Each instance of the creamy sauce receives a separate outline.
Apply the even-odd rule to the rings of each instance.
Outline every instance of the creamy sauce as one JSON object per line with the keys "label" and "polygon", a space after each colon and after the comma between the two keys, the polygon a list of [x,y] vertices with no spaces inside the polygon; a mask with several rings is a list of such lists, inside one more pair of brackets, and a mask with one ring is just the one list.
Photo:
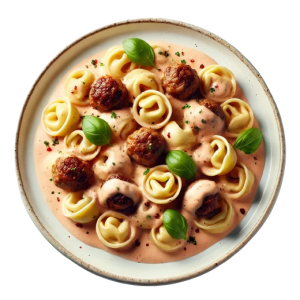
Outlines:
{"label": "creamy sauce", "polygon": [[[46,202],[53,213],[61,223],[71,234],[69,238],[75,237],[83,242],[82,251],[84,251],[84,244],[92,246],[136,262],[153,263],[160,263],[181,260],[203,251],[223,238],[237,226],[249,209],[255,196],[264,166],[264,157],[265,153],[263,143],[254,154],[246,155],[242,151],[236,150],[238,162],[243,163],[253,172],[255,179],[251,191],[246,195],[238,199],[231,201],[234,211],[233,221],[227,230],[218,234],[211,234],[197,228],[194,222],[195,217],[193,213],[195,208],[192,200],[187,204],[183,197],[187,187],[191,183],[183,179],[182,186],[182,191],[177,199],[166,205],[151,203],[143,194],[141,189],[143,178],[146,167],[134,163],[127,155],[124,141],[120,136],[123,129],[124,135],[133,128],[128,128],[128,122],[122,121],[132,118],[131,109],[114,110],[118,118],[111,118],[111,112],[101,113],[88,106],[76,106],[81,116],[90,115],[99,116],[108,122],[112,130],[113,135],[111,143],[113,147],[107,146],[102,147],[100,153],[92,162],[95,178],[94,184],[84,193],[96,198],[100,213],[107,211],[104,199],[114,190],[116,184],[124,192],[129,190],[135,203],[135,210],[128,216],[132,226],[136,226],[136,239],[139,243],[132,242],[130,247],[123,249],[113,249],[106,246],[98,239],[95,228],[96,219],[88,224],[79,225],[63,215],[62,208],[62,203],[68,192],[56,187],[52,180],[51,168],[57,158],[72,153],[64,147],[63,137],[58,138],[59,144],[52,145],[52,138],[44,132],[41,125],[37,130],[34,147],[34,152],[37,176]],[[220,119],[208,109],[201,107],[201,114],[199,114],[199,105],[195,100],[185,101],[168,96],[173,108],[173,113],[170,121],[176,121],[181,128],[188,131],[195,127],[200,128],[199,132],[187,147],[187,153],[193,157],[197,164],[202,164],[210,159],[212,150],[209,143],[214,135],[225,135],[225,129]],[[196,237],[197,245],[180,240],[182,247],[171,253],[160,250],[150,239],[150,228],[160,225],[162,215],[166,208],[176,208],[188,220],[188,236]],[[161,79],[165,68],[178,63],[183,59],[193,68],[200,72],[200,65],[208,66],[216,63],[213,59],[196,49],[190,49],[185,47],[164,42],[150,43],[161,46],[154,47],[156,55],[156,65],[161,69],[147,68]],[[88,58],[70,70],[71,72],[79,68],[86,68],[95,75],[95,79],[105,74],[105,68],[99,65],[95,68],[90,61],[96,59],[101,62],[106,51],[104,51]],[[192,186],[185,196],[197,201],[199,195],[208,195],[222,188],[214,183],[202,185],[200,191],[198,186]],[[121,185],[116,178],[105,183],[105,190],[100,190],[108,174],[118,174],[118,172],[130,178],[137,186],[133,187],[123,181]],[[53,93],[48,102],[50,102],[58,98],[67,98],[63,87],[69,72],[62,80]],[[237,84],[237,89],[234,97],[249,102]],[[195,180],[202,179],[214,180],[218,177],[206,177],[199,170]],[[222,82],[218,82],[218,94],[228,87]],[[168,133],[160,129],[166,139],[176,139],[176,137],[168,137]],[[157,53],[166,51],[171,54],[167,57]],[[188,103],[191,107],[186,110],[181,107]],[[229,144],[233,144],[236,139],[228,138]],[[43,141],[48,141],[52,151],[45,145]],[[174,52],[180,52],[180,57],[176,56]],[[175,149],[171,144],[167,150]],[[253,126],[258,127],[256,119]],[[131,94],[131,103],[134,100]],[[166,164],[162,161],[157,164]],[[132,126],[136,126],[133,120]]]}

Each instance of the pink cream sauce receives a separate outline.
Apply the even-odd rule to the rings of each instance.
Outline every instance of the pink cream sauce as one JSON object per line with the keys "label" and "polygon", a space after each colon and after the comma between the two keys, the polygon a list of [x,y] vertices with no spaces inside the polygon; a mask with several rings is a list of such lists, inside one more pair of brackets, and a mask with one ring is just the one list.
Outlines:
{"label": "pink cream sauce", "polygon": [[[195,216],[182,208],[182,199],[187,187],[191,182],[183,181],[182,191],[177,199],[167,205],[149,204],[149,200],[144,196],[136,207],[136,211],[128,216],[132,225],[136,226],[137,234],[135,239],[129,248],[123,249],[112,249],[107,247],[98,239],[95,228],[96,220],[88,224],[77,224],[62,214],[62,203],[68,192],[56,187],[52,180],[51,168],[57,158],[69,154],[64,147],[63,138],[59,138],[59,145],[52,146],[52,138],[45,133],[40,125],[35,136],[34,151],[36,170],[39,183],[46,203],[63,226],[70,232],[69,239],[77,238],[82,242],[81,249],[85,251],[85,244],[92,246],[133,261],[147,263],[159,263],[182,260],[201,252],[218,242],[237,226],[249,209],[254,198],[263,171],[265,153],[263,143],[254,154],[246,155],[242,151],[236,150],[238,161],[243,163],[253,172],[255,179],[251,192],[241,198],[231,201],[235,213],[231,224],[225,232],[218,234],[211,234],[197,228],[194,223]],[[177,208],[186,218],[188,222],[188,236],[196,237],[197,245],[180,240],[183,246],[174,252],[165,252],[161,250],[150,240],[150,228],[158,225],[161,221],[162,215],[166,208]],[[193,100],[188,101],[192,107],[187,110],[182,108],[187,102],[169,97],[173,110],[172,120],[182,124],[184,120],[189,120],[192,127],[198,125],[201,129],[196,140],[204,145],[186,152],[197,158],[197,151],[201,152],[201,157],[209,157],[205,145],[214,134],[224,135],[224,130],[220,124],[220,119],[203,106],[202,109],[201,118],[215,122],[213,130],[212,123],[203,124],[195,119],[195,114],[199,109],[199,104]],[[155,48],[156,56],[155,64],[161,69],[147,68],[162,78],[164,70],[167,66],[174,65],[183,59],[199,73],[201,64],[206,66],[217,63],[211,58],[197,49],[192,49],[164,42],[150,43],[150,45],[160,45],[161,48]],[[134,163],[126,154],[125,142],[113,133],[112,147],[102,147],[101,152],[106,150],[113,152],[114,169],[110,168],[112,173],[121,173],[130,178],[141,188],[145,167]],[[76,106],[82,116],[87,115],[100,116],[107,121],[112,129],[117,130],[119,121],[131,114],[130,109],[114,110],[117,115],[117,119],[111,118],[111,113],[102,113],[87,106]],[[91,60],[96,59],[101,63],[105,51],[95,54],[72,68],[70,72],[88,66],[88,70],[94,73],[96,78],[105,75],[104,67],[98,64],[97,69],[91,64]],[[49,102],[59,98],[67,98],[64,91],[64,84],[69,72],[61,81],[50,98]],[[88,189],[88,193],[95,195],[99,198],[101,186],[104,181],[97,178],[94,185]],[[249,102],[238,85],[237,90],[234,97]],[[94,170],[100,178],[106,176],[104,167],[99,171],[94,164]],[[165,49],[170,54],[167,58],[157,52]],[[196,180],[201,179],[207,179],[204,175],[198,172]],[[43,141],[48,141],[52,151],[48,151]],[[105,209],[98,199],[100,212],[104,213]],[[202,194],[210,193],[203,187]],[[228,139],[229,143],[234,144],[234,139]],[[176,56],[174,52],[180,52],[180,57]],[[258,127],[256,119],[253,126]],[[134,242],[138,238],[139,246]],[[106,165],[111,165],[109,160]],[[212,180],[216,178],[207,178]]]}

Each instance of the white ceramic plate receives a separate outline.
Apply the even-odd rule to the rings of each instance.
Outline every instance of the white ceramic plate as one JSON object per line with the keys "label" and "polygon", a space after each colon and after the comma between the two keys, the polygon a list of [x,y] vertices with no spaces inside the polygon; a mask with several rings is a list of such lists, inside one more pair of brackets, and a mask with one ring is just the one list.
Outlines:
{"label": "white ceramic plate", "polygon": [[[275,103],[267,87],[259,73],[239,51],[225,41],[213,34],[203,29],[188,24],[175,21],[158,19],[143,19],[122,22],[105,27],[88,34],[76,41],[59,54],[45,69],[35,83],[27,98],[20,118],[16,141],[16,165],[22,198],[28,212],[37,227],[48,241],[60,252],[79,265],[95,273],[109,278],[126,282],[149,284],[168,283],[187,279],[204,273],[223,263],[243,247],[261,227],[268,216],[277,198],[283,177],[285,158],[285,144],[282,123]],[[110,254],[95,248],[86,246],[86,252],[79,249],[81,242],[74,238],[69,239],[66,230],[51,213],[46,204],[38,185],[34,167],[33,150],[34,137],[42,111],[48,100],[51,93],[62,77],[70,68],[92,54],[121,43],[124,38],[137,37],[147,40],[162,40],[184,45],[193,48],[196,44],[199,49],[213,58],[220,64],[227,66],[234,74],[251,105],[262,129],[266,150],[266,161],[263,176],[255,199],[251,208],[241,223],[234,231],[221,241],[200,254],[182,261],[163,264],[149,264],[135,263]]]}

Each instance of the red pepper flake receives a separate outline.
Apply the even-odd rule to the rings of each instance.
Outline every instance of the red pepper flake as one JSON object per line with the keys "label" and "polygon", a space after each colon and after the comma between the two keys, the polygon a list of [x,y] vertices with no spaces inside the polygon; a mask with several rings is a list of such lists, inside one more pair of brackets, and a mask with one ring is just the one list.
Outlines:
{"label": "red pepper flake", "polygon": [[60,198],[58,197],[57,196],[57,201],[60,202]]}
{"label": "red pepper flake", "polygon": [[82,224],[78,223],[75,224],[75,225],[80,228],[84,227],[83,226]]}
{"label": "red pepper flake", "polygon": [[168,132],[167,137],[170,138],[171,138],[170,132]]}
{"label": "red pepper flake", "polygon": [[149,244],[149,243],[147,243],[146,245],[148,248]]}
{"label": "red pepper flake", "polygon": [[150,207],[151,204],[150,201],[146,202],[145,205],[146,207]]}
{"label": "red pepper flake", "polygon": [[53,151],[52,150],[49,146],[46,150],[49,152]]}
{"label": "red pepper flake", "polygon": [[217,85],[215,85],[215,88],[219,88],[219,86]]}
{"label": "red pepper flake", "polygon": [[188,248],[184,247],[184,251],[186,251],[186,249]]}
{"label": "red pepper flake", "polygon": [[200,66],[200,69],[206,68],[205,67],[202,63]]}
{"label": "red pepper flake", "polygon": [[82,246],[78,247],[81,249],[82,249]]}
{"label": "red pepper flake", "polygon": [[240,209],[241,214],[245,215],[243,214],[245,214],[245,209],[243,208]]}
{"label": "red pepper flake", "polygon": [[184,52],[182,50],[181,54],[184,56]]}
{"label": "red pepper flake", "polygon": [[161,218],[160,217],[160,216],[157,212],[154,217],[157,219]]}
{"label": "red pepper flake", "polygon": [[199,228],[196,228],[195,231],[197,233],[201,232],[200,231]]}
{"label": "red pepper flake", "polygon": [[89,231],[87,231],[86,234],[89,234]]}
{"label": "red pepper flake", "polygon": [[193,59],[189,60],[193,63],[196,61]]}
{"label": "red pepper flake", "polygon": [[254,160],[257,160],[257,157],[254,157]]}
{"label": "red pepper flake", "polygon": [[74,86],[74,90],[77,90],[77,86]]}
{"label": "red pepper flake", "polygon": [[140,242],[137,238],[135,241],[135,246],[140,246]]}

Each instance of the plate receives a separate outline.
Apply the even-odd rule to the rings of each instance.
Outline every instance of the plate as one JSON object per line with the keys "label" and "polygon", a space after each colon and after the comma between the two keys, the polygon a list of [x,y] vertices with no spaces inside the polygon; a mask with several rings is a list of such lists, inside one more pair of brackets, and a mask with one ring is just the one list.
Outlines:
{"label": "plate", "polygon": [[[279,192],[283,177],[285,161],[285,144],[283,127],[278,110],[270,92],[260,74],[240,52],[221,38],[206,30],[189,24],[171,20],[157,19],[140,19],[116,23],[99,29],[84,36],[73,43],[56,56],[43,71],[34,84],[25,102],[20,118],[16,138],[16,170],[23,202],[32,220],[43,235],[55,248],[68,258],[82,267],[94,273],[104,277],[124,282],[142,284],[156,284],[176,282],[201,275],[226,261],[246,245],[265,222],[274,205]],[[162,40],[184,45],[192,48],[196,47],[216,60],[219,64],[227,66],[235,75],[238,82],[250,103],[263,132],[266,151],[266,158],[264,172],[255,198],[250,210],[237,228],[218,243],[197,255],[181,261],[164,264],[149,264],[137,263],[115,256],[92,247],[86,246],[84,252],[80,248],[81,242],[73,238],[68,238],[69,234],[50,211],[45,202],[41,201],[43,197],[38,184],[34,167],[33,148],[34,136],[39,123],[41,114],[54,88],[70,68],[89,56],[114,45],[120,44],[122,40],[130,37],[139,37],[147,41],[156,40]]]}

